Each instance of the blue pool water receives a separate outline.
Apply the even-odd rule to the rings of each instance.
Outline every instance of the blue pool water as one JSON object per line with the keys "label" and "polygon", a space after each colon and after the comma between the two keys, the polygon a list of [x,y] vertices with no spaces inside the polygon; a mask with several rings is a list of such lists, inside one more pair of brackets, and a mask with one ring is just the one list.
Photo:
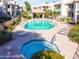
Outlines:
{"label": "blue pool water", "polygon": [[33,20],[33,21],[26,23],[24,27],[25,29],[36,30],[48,30],[54,27],[54,24],[51,24],[49,21],[45,20]]}
{"label": "blue pool water", "polygon": [[30,59],[33,54],[43,50],[51,50],[55,51],[59,53],[59,51],[56,46],[56,45],[51,43],[47,41],[41,40],[35,40],[31,41],[27,43],[25,43],[22,47],[21,52],[25,57],[26,59]]}

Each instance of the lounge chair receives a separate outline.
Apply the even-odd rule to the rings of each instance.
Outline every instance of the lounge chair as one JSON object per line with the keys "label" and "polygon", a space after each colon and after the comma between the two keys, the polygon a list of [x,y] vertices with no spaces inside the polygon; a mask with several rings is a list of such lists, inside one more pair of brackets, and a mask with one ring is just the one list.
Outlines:
{"label": "lounge chair", "polygon": [[69,28],[73,26],[66,24],[65,25],[64,23],[64,28]]}
{"label": "lounge chair", "polygon": [[68,30],[66,29],[63,29],[58,31],[62,32],[68,32]]}
{"label": "lounge chair", "polygon": [[58,32],[58,34],[67,35],[69,33],[65,32]]}
{"label": "lounge chair", "polygon": [[63,35],[67,35],[68,34],[68,30],[65,28],[64,27],[61,31],[60,29],[58,33]]}

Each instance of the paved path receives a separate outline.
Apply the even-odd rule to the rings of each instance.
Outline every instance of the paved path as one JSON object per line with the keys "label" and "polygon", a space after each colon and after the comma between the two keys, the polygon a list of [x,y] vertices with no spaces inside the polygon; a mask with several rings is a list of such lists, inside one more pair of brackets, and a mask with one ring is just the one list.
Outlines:
{"label": "paved path", "polygon": [[[61,54],[65,56],[65,59],[72,59],[73,55],[74,55],[77,48],[78,47],[77,44],[74,43],[70,41],[70,39],[66,36],[68,35],[64,35],[58,34],[58,31],[64,27],[66,27],[66,26],[62,24],[58,24],[58,26],[56,23],[56,25],[53,29],[45,31],[32,31],[28,32],[30,31],[29,30],[25,30],[23,27],[23,25],[17,26],[15,29],[16,31],[14,31],[14,36],[12,37],[14,37],[13,41],[12,41],[8,43],[3,46],[0,47],[0,59],[21,59],[19,58],[24,59],[25,59],[24,56],[23,57],[20,51],[23,44],[31,40],[36,39],[41,39],[39,38],[44,39],[46,40],[49,41],[52,39],[54,33],[55,35],[56,33],[56,39],[55,43],[58,47],[61,52]],[[29,34],[23,36],[19,36],[17,35],[17,31],[22,31],[27,32],[25,33],[29,32],[30,33]]]}
{"label": "paved path", "polygon": [[14,37],[13,41],[9,42],[3,46],[0,47],[0,59],[25,59],[22,55],[21,57],[21,52],[20,51],[23,44],[33,39],[42,39],[39,34],[33,33],[29,33],[29,35],[25,35],[21,37]]}

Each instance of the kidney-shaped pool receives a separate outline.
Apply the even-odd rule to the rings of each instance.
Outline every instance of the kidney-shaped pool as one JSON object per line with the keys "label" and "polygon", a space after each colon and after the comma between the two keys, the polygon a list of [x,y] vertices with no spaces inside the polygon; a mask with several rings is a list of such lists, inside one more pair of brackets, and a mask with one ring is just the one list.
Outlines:
{"label": "kidney-shaped pool", "polygon": [[21,49],[21,53],[25,56],[26,59],[30,59],[33,54],[40,51],[45,50],[51,50],[55,51],[59,53],[59,49],[57,47],[54,43],[51,43],[47,41],[43,40],[34,40],[30,41],[24,44]]}

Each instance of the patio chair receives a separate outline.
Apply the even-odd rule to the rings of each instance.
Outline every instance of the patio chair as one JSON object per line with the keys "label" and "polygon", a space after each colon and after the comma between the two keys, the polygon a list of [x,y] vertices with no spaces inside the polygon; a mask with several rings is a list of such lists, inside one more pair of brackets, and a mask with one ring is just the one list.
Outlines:
{"label": "patio chair", "polygon": [[65,25],[64,23],[64,28],[69,28],[73,26],[66,24]]}
{"label": "patio chair", "polygon": [[58,33],[63,35],[67,35],[68,34],[68,30],[65,28],[64,27],[61,31],[60,29]]}
{"label": "patio chair", "polygon": [[67,35],[69,33],[65,32],[58,32],[58,34]]}
{"label": "patio chair", "polygon": [[61,29],[63,30],[59,30],[59,32],[68,32],[68,30],[66,29]]}
{"label": "patio chair", "polygon": [[71,27],[71,25],[64,24],[64,28],[60,30],[59,31],[58,33],[63,35],[67,35],[69,31],[69,30]]}

